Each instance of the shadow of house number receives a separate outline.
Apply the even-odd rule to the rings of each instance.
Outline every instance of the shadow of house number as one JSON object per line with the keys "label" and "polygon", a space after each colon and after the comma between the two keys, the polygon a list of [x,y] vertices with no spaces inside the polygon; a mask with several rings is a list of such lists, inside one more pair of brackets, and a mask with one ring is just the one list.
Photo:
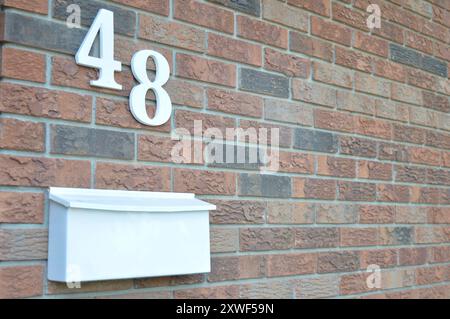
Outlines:
{"label": "shadow of house number", "polygon": [[[172,112],[172,105],[171,100],[168,94],[162,87],[169,80],[170,70],[169,64],[164,56],[157,52],[152,50],[142,50],[135,53],[132,58],[131,65],[133,74],[139,84],[133,87],[129,99],[130,109],[136,120],[145,125],[152,126],[158,126],[162,125],[168,121]],[[115,81],[114,73],[122,71],[122,62],[114,60],[114,16],[113,12],[105,9],[100,9],[94,21],[86,35],[75,57],[77,64],[88,67],[99,69],[99,78],[90,82],[92,86],[100,87],[109,89],[122,90],[122,86]],[[156,99],[156,109],[154,117],[150,118],[147,113],[145,100],[146,94],[150,89],[154,92]],[[156,68],[156,75],[154,81],[149,80],[146,67],[147,61],[150,57],[154,60]],[[89,55],[97,35],[99,33],[100,43],[100,57],[94,57]]]}

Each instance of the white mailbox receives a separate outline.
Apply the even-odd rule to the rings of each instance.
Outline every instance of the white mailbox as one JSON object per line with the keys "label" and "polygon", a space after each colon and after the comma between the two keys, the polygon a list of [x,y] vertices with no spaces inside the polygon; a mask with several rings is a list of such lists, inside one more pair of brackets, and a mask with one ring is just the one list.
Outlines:
{"label": "white mailbox", "polygon": [[189,274],[210,272],[209,210],[214,210],[215,206],[197,199],[194,194],[139,192],[127,191],[57,188],[50,188],[49,196],[50,202],[48,273],[48,280],[63,282],[74,282]]}

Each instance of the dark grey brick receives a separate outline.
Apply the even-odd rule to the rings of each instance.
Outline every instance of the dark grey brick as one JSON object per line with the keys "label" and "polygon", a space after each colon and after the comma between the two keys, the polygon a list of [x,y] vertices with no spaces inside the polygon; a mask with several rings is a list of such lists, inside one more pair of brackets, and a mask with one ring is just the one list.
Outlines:
{"label": "dark grey brick", "polygon": [[412,66],[437,75],[444,77],[448,77],[448,65],[444,62],[430,56],[422,54],[414,50],[400,46],[396,44],[390,44],[390,57],[393,61]]}
{"label": "dark grey brick", "polygon": [[338,149],[338,139],[336,135],[331,133],[325,132],[316,131],[308,129],[297,128],[295,131],[294,142],[294,148],[300,149],[331,153],[336,153]]}
{"label": "dark grey brick", "polygon": [[242,68],[240,74],[240,87],[242,90],[279,97],[289,98],[289,79],[283,76],[275,75],[269,73]]}
{"label": "dark grey brick", "polygon": [[396,243],[399,244],[403,245],[407,245],[412,243],[412,234],[413,228],[411,227],[395,227],[392,233],[392,237],[393,236]]}
{"label": "dark grey brick", "polygon": [[60,154],[86,156],[92,156],[105,158],[126,159],[134,159],[134,135],[130,133],[112,131],[71,126],[59,125],[52,125],[51,130],[51,153],[56,154]]}
{"label": "dark grey brick", "polygon": [[[229,168],[238,169],[258,170],[262,166],[264,166],[264,161],[262,160],[264,153],[259,152],[257,148],[246,145],[224,144],[226,143],[215,142],[213,145],[218,148],[214,148],[213,150],[222,148],[222,158],[219,154],[218,158],[218,162],[214,162],[208,163],[208,166],[213,167]],[[233,160],[229,163],[227,163],[228,159],[229,158]]]}
{"label": "dark grey brick", "polygon": [[220,4],[229,8],[246,13],[252,15],[256,16],[260,16],[261,8],[260,10],[261,6],[260,0],[207,0],[214,3]]}
{"label": "dark grey brick", "polygon": [[423,58],[423,62],[422,66],[423,70],[427,71],[434,74],[447,78],[448,74],[447,63],[445,63],[432,57],[428,56],[424,56]]}
{"label": "dark grey brick", "polygon": [[286,176],[267,175],[259,174],[241,174],[239,178],[239,194],[243,196],[256,196],[278,198],[289,198],[291,195],[291,182],[290,177]]}
{"label": "dark grey brick", "polygon": [[401,63],[420,68],[422,68],[422,55],[415,51],[398,45],[396,44],[391,43],[390,46],[390,56],[392,60]]}
{"label": "dark grey brick", "polygon": [[114,28],[115,33],[129,35],[134,35],[136,28],[136,16],[133,11],[124,9],[116,6],[92,0],[55,0],[53,6],[53,16],[54,18],[66,21],[71,13],[67,13],[67,7],[72,4],[76,4],[80,6],[81,10],[81,24],[87,27],[91,25],[99,10],[103,8],[114,12]]}
{"label": "dark grey brick", "polygon": [[51,50],[66,53],[73,54],[77,52],[86,33],[86,30],[76,29],[69,29],[63,24],[58,23],[35,17],[27,16],[11,12],[5,12],[5,41],[17,43],[39,48]]}

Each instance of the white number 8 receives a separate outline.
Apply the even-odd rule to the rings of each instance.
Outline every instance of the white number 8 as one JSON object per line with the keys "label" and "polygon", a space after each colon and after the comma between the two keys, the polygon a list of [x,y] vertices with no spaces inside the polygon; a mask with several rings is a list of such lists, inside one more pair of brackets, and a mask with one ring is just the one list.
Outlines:
{"label": "white number 8", "polygon": [[[169,95],[162,87],[169,80],[170,72],[169,64],[163,55],[157,52],[150,50],[143,50],[134,54],[131,63],[132,72],[137,80],[140,84],[133,88],[130,95],[130,108],[132,113],[136,120],[145,125],[154,126],[162,125],[168,121],[172,112],[172,104]],[[113,12],[105,9],[100,9],[94,21],[80,47],[76,55],[76,60],[77,64],[89,67],[98,68],[100,72],[99,80],[91,81],[91,85],[111,89],[121,90],[122,86],[117,83],[114,78],[114,72],[121,71],[122,64],[118,61],[114,61],[114,16]],[[146,95],[148,90],[152,90],[156,98],[156,110],[153,119],[149,118],[146,108]],[[152,56],[156,66],[156,76],[153,82],[148,79],[147,70],[147,59]],[[89,56],[98,33],[100,37],[100,58]]]}
{"label": "white number 8", "polygon": [[[131,64],[133,74],[140,84],[133,88],[130,95],[130,108],[133,115],[140,123],[151,126],[158,126],[167,122],[171,116],[172,110],[172,105],[171,100],[167,92],[161,87],[169,81],[170,72],[170,68],[168,63],[164,56],[157,52],[150,50],[143,50],[138,52],[133,56]],[[156,99],[156,109],[153,119],[149,118],[146,108],[146,95],[149,89],[154,92]],[[152,57],[155,63],[156,69],[156,74],[155,79],[153,82],[148,79],[147,70],[147,61],[149,57]]]}

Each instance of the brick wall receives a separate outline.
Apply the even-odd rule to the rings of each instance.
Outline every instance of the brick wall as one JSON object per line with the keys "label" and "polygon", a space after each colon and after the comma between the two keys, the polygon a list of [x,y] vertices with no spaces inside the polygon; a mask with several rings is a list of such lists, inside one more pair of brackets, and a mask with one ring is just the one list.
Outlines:
{"label": "brick wall", "polygon": [[[48,296],[173,298],[250,297],[303,298],[334,297],[450,297],[450,79],[450,0],[215,0],[207,1],[185,0],[1,0],[0,27],[1,53],[0,118],[0,297],[44,297]],[[78,290],[46,280],[48,211],[46,188],[50,186],[186,192],[193,192],[219,207],[211,215],[212,272],[207,274],[85,283]],[[280,172],[263,176],[255,166],[235,165],[215,166],[204,163],[176,164],[170,158],[172,129],[192,126],[194,120],[203,120],[208,127],[274,127],[280,129]],[[140,49],[154,49],[167,57],[173,73],[166,87],[175,105],[171,122],[159,127],[141,126],[129,113],[127,96],[135,83],[129,66],[132,54]],[[73,57],[99,8],[115,11],[116,58],[124,64],[122,72],[115,75],[124,90],[95,89],[88,82],[97,78],[97,70],[77,66]],[[382,28],[368,30],[366,9],[370,2],[381,6]],[[382,266],[382,288],[368,289],[366,267],[372,263]],[[73,3],[80,5],[82,29],[66,28],[66,7]]]}

